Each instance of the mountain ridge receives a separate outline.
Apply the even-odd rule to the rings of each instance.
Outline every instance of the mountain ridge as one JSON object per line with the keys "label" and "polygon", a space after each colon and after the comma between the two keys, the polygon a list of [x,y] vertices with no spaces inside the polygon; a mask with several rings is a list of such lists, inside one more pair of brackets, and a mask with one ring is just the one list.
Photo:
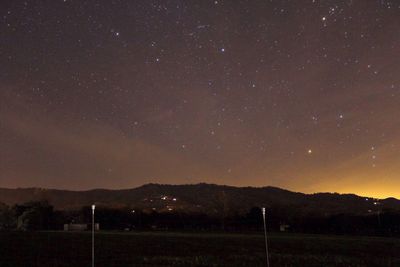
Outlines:
{"label": "mountain ridge", "polygon": [[322,192],[306,193],[298,191],[293,191],[286,189],[274,186],[259,186],[261,187],[253,186],[236,186],[207,183],[182,184],[170,184],[152,183],[148,183],[137,187],[128,188],[124,189],[123,188],[119,189],[97,188],[81,190],[65,189],[52,188],[36,187],[18,187],[14,188],[0,187],[0,191],[3,190],[19,190],[54,191],[70,192],[79,193],[84,193],[96,191],[111,191],[115,192],[120,191],[129,191],[145,187],[152,186],[168,186],[175,187],[198,186],[203,185],[219,187],[247,189],[274,189],[287,192],[300,194],[308,196],[317,195],[326,195],[324,194],[333,195],[349,196],[366,197],[371,199],[386,200],[393,200],[400,201],[400,199],[393,197],[380,198],[364,196],[353,193],[346,193],[330,192],[328,191]]}
{"label": "mountain ridge", "polygon": [[250,186],[242,187],[202,183],[178,185],[150,183],[135,188],[123,189],[94,189],[78,191],[72,190],[37,188],[0,188],[0,202],[11,205],[32,201],[46,200],[57,209],[77,209],[94,203],[101,206],[122,207],[131,207],[146,210],[153,210],[162,212],[173,211],[209,213],[234,213],[243,214],[253,207],[265,206],[269,208],[293,210],[297,212],[311,214],[315,213],[326,214],[338,214],[342,213],[363,214],[373,213],[383,210],[391,210],[400,211],[400,200],[393,198],[378,199],[352,194],[344,194],[324,192],[307,194],[288,190],[273,186],[255,187]]}

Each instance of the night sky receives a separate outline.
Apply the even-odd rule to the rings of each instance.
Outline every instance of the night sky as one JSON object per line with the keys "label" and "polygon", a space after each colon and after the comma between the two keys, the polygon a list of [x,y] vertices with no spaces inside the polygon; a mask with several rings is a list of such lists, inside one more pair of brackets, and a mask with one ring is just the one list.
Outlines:
{"label": "night sky", "polygon": [[391,196],[400,197],[400,45],[400,2],[381,0],[203,0],[192,1],[174,0],[113,1],[65,0],[30,1],[0,0],[0,187],[40,187],[70,189],[109,188],[131,188],[150,182],[176,184],[204,182],[240,186],[277,186],[301,192],[333,191],[382,197]]}

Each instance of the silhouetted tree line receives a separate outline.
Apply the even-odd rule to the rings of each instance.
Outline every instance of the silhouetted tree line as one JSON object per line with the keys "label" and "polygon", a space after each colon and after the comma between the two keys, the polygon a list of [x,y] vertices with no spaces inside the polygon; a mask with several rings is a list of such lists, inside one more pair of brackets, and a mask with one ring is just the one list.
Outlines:
{"label": "silhouetted tree line", "polygon": [[23,204],[14,205],[13,207],[9,207],[3,204],[0,204],[0,230],[21,230],[25,231],[40,230],[51,230],[55,228],[60,221],[58,221],[61,212],[57,211],[54,211],[53,207],[45,201],[39,202],[30,202]]}
{"label": "silhouetted tree line", "polygon": [[[152,229],[161,230],[221,231],[262,231],[262,220],[260,208],[254,207],[243,215],[229,212],[224,216],[214,216],[198,213],[170,212],[143,211],[138,209],[120,208],[98,207],[96,211],[96,222],[100,224],[101,230],[148,230]],[[289,225],[288,231],[295,232],[333,234],[378,235],[387,236],[400,236],[400,213],[396,211],[385,210],[372,212],[367,215],[341,214],[331,215],[315,213],[302,214],[289,207],[270,207],[267,211],[268,226],[270,231],[279,231],[281,225]],[[15,205],[11,207],[0,203],[0,230],[19,230],[26,231],[49,230],[62,230],[65,223],[91,223],[91,208],[88,206],[76,211],[56,211],[47,201],[41,201]]]}

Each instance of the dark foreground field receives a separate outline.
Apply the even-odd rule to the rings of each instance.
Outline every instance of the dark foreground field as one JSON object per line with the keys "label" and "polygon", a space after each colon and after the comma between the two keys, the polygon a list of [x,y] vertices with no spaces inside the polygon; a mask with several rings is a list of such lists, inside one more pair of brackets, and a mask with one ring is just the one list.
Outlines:
{"label": "dark foreground field", "polygon": [[[215,234],[149,233],[96,233],[96,266],[112,267],[117,266],[233,266],[265,266],[263,237],[259,235]],[[349,237],[282,234],[270,234],[271,266],[365,266],[400,266],[400,239],[375,238],[367,237]],[[70,267],[91,266],[91,233],[35,232],[30,233],[12,232],[10,233],[0,233],[0,267],[38,266],[55,267],[66,266]]]}

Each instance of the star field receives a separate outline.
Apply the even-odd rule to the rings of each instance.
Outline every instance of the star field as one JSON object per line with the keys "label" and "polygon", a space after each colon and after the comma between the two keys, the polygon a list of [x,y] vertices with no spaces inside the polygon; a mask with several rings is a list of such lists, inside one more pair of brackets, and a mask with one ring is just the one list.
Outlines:
{"label": "star field", "polygon": [[396,1],[374,0],[343,0],[193,1],[98,1],[82,0],[14,1],[4,0],[0,5],[0,187],[22,187],[33,186],[76,189],[99,188],[127,188],[150,182],[165,183],[193,183],[204,182],[245,186],[273,185],[304,192],[328,191],[347,192],[377,196],[400,196],[395,188],[400,185],[400,67],[398,60],[400,53],[400,3]]}

